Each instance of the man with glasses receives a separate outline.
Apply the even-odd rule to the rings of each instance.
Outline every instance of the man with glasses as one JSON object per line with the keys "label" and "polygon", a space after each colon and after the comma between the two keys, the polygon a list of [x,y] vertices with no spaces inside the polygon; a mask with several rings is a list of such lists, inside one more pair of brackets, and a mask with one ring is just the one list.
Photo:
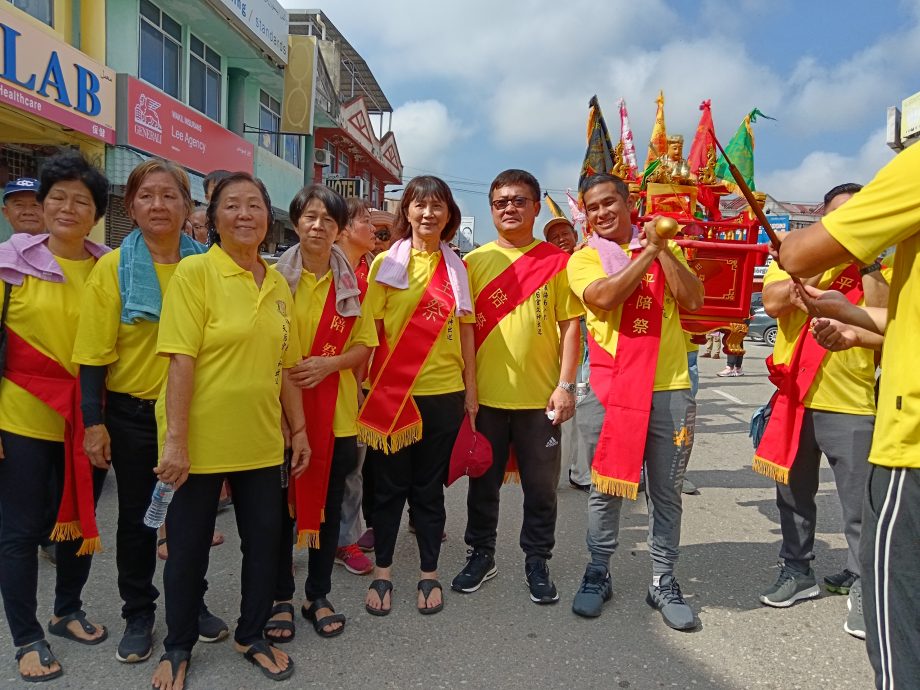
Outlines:
{"label": "man with glasses", "polygon": [[559,600],[547,566],[554,546],[557,509],[556,487],[560,470],[560,425],[573,416],[575,400],[575,376],[580,354],[579,317],[583,311],[570,289],[565,271],[568,255],[552,244],[533,238],[534,222],[540,210],[540,187],[533,175],[522,170],[507,170],[498,175],[491,185],[489,198],[498,239],[471,252],[466,258],[475,305],[478,392],[480,407],[475,426],[492,444],[493,464],[483,476],[470,480],[467,503],[468,517],[465,540],[470,550],[465,568],[452,581],[454,591],[471,593],[498,573],[494,559],[502,480],[518,476],[524,493],[524,514],[519,543],[526,556],[525,573],[533,603],[548,604]]}
{"label": "man with glasses", "polygon": [[375,246],[371,253],[375,256],[388,249],[391,245],[394,239],[392,236],[392,229],[396,219],[394,215],[388,212],[375,209],[370,210],[371,222],[375,228]]}

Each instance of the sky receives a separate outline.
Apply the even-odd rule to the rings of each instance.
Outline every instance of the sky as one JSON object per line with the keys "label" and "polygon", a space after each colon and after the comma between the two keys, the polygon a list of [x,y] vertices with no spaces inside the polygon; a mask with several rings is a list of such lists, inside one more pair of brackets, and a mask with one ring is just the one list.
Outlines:
{"label": "sky", "polygon": [[[814,202],[836,184],[852,181],[866,183],[894,154],[885,144],[886,109],[920,90],[920,0],[841,1],[749,0],[568,0],[564,2],[472,0],[351,0],[320,7],[366,61],[394,109],[392,125],[403,162],[405,180],[420,174],[438,174],[450,184],[464,215],[476,216],[476,242],[494,240],[487,195],[490,182],[504,168],[528,169],[563,207],[565,189],[576,187],[583,154],[589,98],[596,93],[615,144],[619,136],[618,97],[626,100],[640,164],[645,158],[659,89],[664,90],[667,133],[685,135],[685,157],[700,117],[699,102],[710,98],[717,136],[726,145],[747,112],[756,107],[777,120],[759,120],[755,125],[755,187],[782,201]],[[287,9],[304,8],[304,0],[280,0]],[[550,218],[544,206],[540,221]]]}

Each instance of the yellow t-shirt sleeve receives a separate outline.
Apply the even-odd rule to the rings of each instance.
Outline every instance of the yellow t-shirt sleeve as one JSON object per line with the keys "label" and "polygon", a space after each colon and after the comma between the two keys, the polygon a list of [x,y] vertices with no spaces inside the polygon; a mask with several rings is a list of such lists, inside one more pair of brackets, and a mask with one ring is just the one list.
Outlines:
{"label": "yellow t-shirt sleeve", "polygon": [[368,275],[368,287],[362,307],[362,315],[366,318],[371,321],[383,318],[386,304],[386,295],[387,287],[377,282],[375,278],[380,267],[381,260],[385,253],[381,253],[373,262]]}
{"label": "yellow t-shirt sleeve", "polygon": [[275,288],[285,296],[283,298],[286,303],[286,314],[290,315],[287,329],[288,331],[288,337],[284,352],[282,359],[282,368],[289,369],[296,365],[300,362],[301,345],[299,339],[299,329],[295,327],[294,319],[296,318],[293,298],[287,283],[279,274],[279,283],[280,287]]}
{"label": "yellow t-shirt sleeve", "polygon": [[363,314],[356,319],[350,335],[348,344],[349,346],[362,345],[373,348],[379,345],[374,320],[366,318]]}
{"label": "yellow t-shirt sleeve", "polygon": [[[182,354],[197,358],[203,342],[206,309],[204,301],[205,284],[194,271],[188,269],[191,264],[187,262],[181,262],[164,296],[157,343],[157,355]],[[199,262],[199,271],[204,268],[203,262]]]}
{"label": "yellow t-shirt sleeve", "polygon": [[912,146],[900,153],[877,173],[874,179],[845,204],[823,218],[821,222],[831,236],[863,263],[870,264],[886,249],[899,243],[920,231],[920,206],[917,202],[917,180],[920,176],[920,147]]}
{"label": "yellow t-shirt sleeve", "polygon": [[583,301],[586,288],[596,281],[607,277],[601,264],[599,255],[594,248],[583,248],[572,255],[568,262],[566,272],[571,292],[579,299]]}
{"label": "yellow t-shirt sleeve", "polygon": [[121,303],[117,273],[117,261],[113,260],[114,252],[101,258],[97,263],[86,282],[81,300],[81,315],[77,330],[72,361],[78,364],[93,366],[106,366],[118,360],[117,343],[120,323]]}
{"label": "yellow t-shirt sleeve", "polygon": [[668,248],[677,260],[686,268],[690,270],[688,262],[681,247],[673,240],[668,240]]}
{"label": "yellow t-shirt sleeve", "polygon": [[764,288],[769,284],[784,281],[790,279],[790,275],[779,267],[776,261],[772,261],[768,267],[763,279]]}
{"label": "yellow t-shirt sleeve", "polygon": [[563,321],[577,318],[584,314],[584,309],[579,299],[572,291],[566,270],[564,269],[557,274],[552,280],[555,300],[555,309],[557,321]]}

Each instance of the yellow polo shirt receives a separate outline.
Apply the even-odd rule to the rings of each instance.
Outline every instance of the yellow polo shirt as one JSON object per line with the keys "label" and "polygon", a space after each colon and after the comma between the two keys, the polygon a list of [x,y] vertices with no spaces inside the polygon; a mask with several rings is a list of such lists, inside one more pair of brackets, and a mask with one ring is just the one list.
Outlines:
{"label": "yellow polo shirt", "polygon": [[880,171],[869,184],[845,204],[824,218],[822,223],[832,237],[861,262],[869,264],[888,247],[896,245],[888,306],[888,321],[881,363],[882,370],[879,403],[869,462],[884,466],[920,469],[920,380],[917,376],[916,352],[917,334],[920,329],[920,262],[916,259],[920,251],[920,200],[916,187],[920,172],[920,146],[911,146],[900,153]]}
{"label": "yellow polo shirt", "polygon": [[[283,368],[289,368],[299,361],[300,346],[296,329],[292,328],[293,300],[285,279],[262,262],[267,272],[260,289],[256,284],[252,273],[241,268],[216,244],[205,254],[187,257],[179,264],[164,297],[157,346],[159,355],[182,354],[195,358],[194,384],[189,414],[189,452],[192,474],[222,473],[256,469],[281,464],[283,457],[280,393]],[[166,432],[165,401],[167,385],[163,386],[156,407],[161,449]]]}
{"label": "yellow polo shirt", "polygon": [[[73,358],[74,363],[95,366],[107,366],[106,389],[150,401],[157,398],[167,373],[168,360],[157,355],[157,340],[159,323],[143,320],[130,324],[121,323],[122,302],[118,272],[120,248],[103,256],[97,263],[86,284],[81,307],[81,318],[74,347]],[[162,295],[164,294],[178,264],[153,264]]]}
{"label": "yellow polo shirt", "polygon": [[[875,356],[873,351],[863,348],[853,348],[838,352],[829,352],[818,371],[811,387],[804,399],[804,406],[809,409],[850,414],[875,415]],[[810,317],[797,309],[777,318],[777,333],[773,355],[776,364],[787,364],[790,360],[803,328]],[[777,282],[789,280],[790,276],[779,267],[776,262],[772,262],[764,277],[764,286]],[[823,274],[817,287],[826,290],[847,265],[841,265],[827,271]],[[812,337],[810,333],[804,337]]]}
{"label": "yellow polo shirt", "polygon": [[[587,326],[590,334],[605,351],[615,357],[622,310],[622,304],[612,310],[603,310],[583,302],[586,288],[596,281],[607,277],[597,250],[590,247],[585,247],[573,254],[569,261],[567,270],[572,289],[585,306]],[[680,322],[678,307],[666,283],[664,294],[662,328],[653,391],[677,390],[690,388],[687,355],[688,347],[686,338]],[[674,241],[668,241],[668,249],[686,267],[687,263],[680,247]],[[628,245],[621,245],[628,252]]]}
{"label": "yellow polo shirt", "polygon": [[[74,341],[81,313],[80,306],[85,283],[96,262],[95,258],[72,260],[55,257],[64,275],[65,283],[56,283],[29,276],[25,277],[21,286],[12,286],[5,327],[9,328],[40,352],[58,362],[74,376],[78,374],[79,367],[71,362]],[[63,417],[29,392],[4,378],[0,383],[0,429],[16,434],[42,440],[60,442],[64,440],[65,423]]]}
{"label": "yellow polo shirt", "polygon": [[[297,332],[303,358],[308,357],[311,350],[316,332],[332,282],[332,274],[331,270],[318,280],[313,273],[304,270],[294,296],[294,327]],[[357,384],[354,374],[351,370],[341,370],[339,374],[338,394],[333,421],[333,432],[335,437],[357,436],[356,418],[358,413]],[[355,321],[344,347],[346,351],[356,345],[363,345],[372,348],[377,346],[378,340],[373,320],[359,316]]]}
{"label": "yellow polo shirt", "polygon": [[[580,317],[584,311],[570,288],[566,271],[562,270],[528,299],[503,318],[483,342],[477,353],[477,387],[480,404],[503,409],[543,409],[560,380],[560,335],[558,322]],[[543,240],[535,240],[528,245],[518,248],[503,248],[493,241],[473,251],[465,257],[469,271],[474,302],[480,292],[510,265]]]}
{"label": "yellow polo shirt", "polygon": [[[411,248],[408,270],[409,276],[409,288],[401,290],[378,283],[375,279],[381,263],[388,252],[383,252],[374,259],[368,278],[368,288],[363,305],[363,317],[369,321],[382,320],[387,344],[392,350],[410,317],[414,312],[441,258],[441,252],[428,253]],[[473,319],[469,316],[458,319],[454,310],[448,318],[433,347],[424,361],[419,363],[420,371],[412,390],[412,395],[432,395],[450,393],[464,390],[462,374],[464,368],[461,352],[459,322],[472,323]]]}

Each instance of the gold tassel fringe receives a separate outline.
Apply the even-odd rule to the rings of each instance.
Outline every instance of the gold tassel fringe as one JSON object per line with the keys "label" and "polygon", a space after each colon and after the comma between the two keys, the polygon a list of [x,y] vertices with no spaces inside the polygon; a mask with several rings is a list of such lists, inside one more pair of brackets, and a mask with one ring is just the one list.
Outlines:
{"label": "gold tassel fringe", "polygon": [[422,436],[422,423],[420,421],[398,432],[388,435],[383,434],[378,431],[360,424],[358,426],[358,440],[371,448],[390,454],[394,453],[405,447],[421,440]]}
{"label": "gold tassel fringe", "polygon": [[759,456],[754,456],[752,463],[752,469],[756,472],[766,476],[777,482],[785,484],[789,484],[789,474],[790,468],[782,467],[774,463]]}
{"label": "gold tassel fringe", "polygon": [[82,532],[79,521],[73,521],[64,523],[56,523],[50,535],[51,540],[56,541],[68,541],[82,537]]}
{"label": "gold tassel fringe", "polygon": [[317,549],[320,545],[319,530],[302,530],[298,531],[296,545],[296,549],[311,548]]}
{"label": "gold tassel fringe", "polygon": [[503,484],[510,484],[508,483],[520,484],[520,476],[519,472],[515,471],[506,471],[503,480]]}
{"label": "gold tassel fringe", "polygon": [[78,556],[92,555],[97,553],[101,553],[103,550],[101,542],[101,536],[89,539],[84,539],[79,549],[76,554]]}
{"label": "gold tassel fringe", "polygon": [[604,494],[636,500],[638,493],[638,483],[604,476],[599,474],[596,470],[592,468],[592,481],[593,487]]}
{"label": "gold tassel fringe", "polygon": [[422,423],[420,421],[390,436],[390,453],[394,453],[405,447],[417,442],[421,440],[422,436]]}
{"label": "gold tassel fringe", "polygon": [[295,505],[292,503],[288,502],[288,508],[289,516],[292,520],[296,518],[296,514]]}
{"label": "gold tassel fringe", "polygon": [[371,448],[388,453],[387,442],[387,436],[360,424],[358,424],[357,431],[358,440]]}

